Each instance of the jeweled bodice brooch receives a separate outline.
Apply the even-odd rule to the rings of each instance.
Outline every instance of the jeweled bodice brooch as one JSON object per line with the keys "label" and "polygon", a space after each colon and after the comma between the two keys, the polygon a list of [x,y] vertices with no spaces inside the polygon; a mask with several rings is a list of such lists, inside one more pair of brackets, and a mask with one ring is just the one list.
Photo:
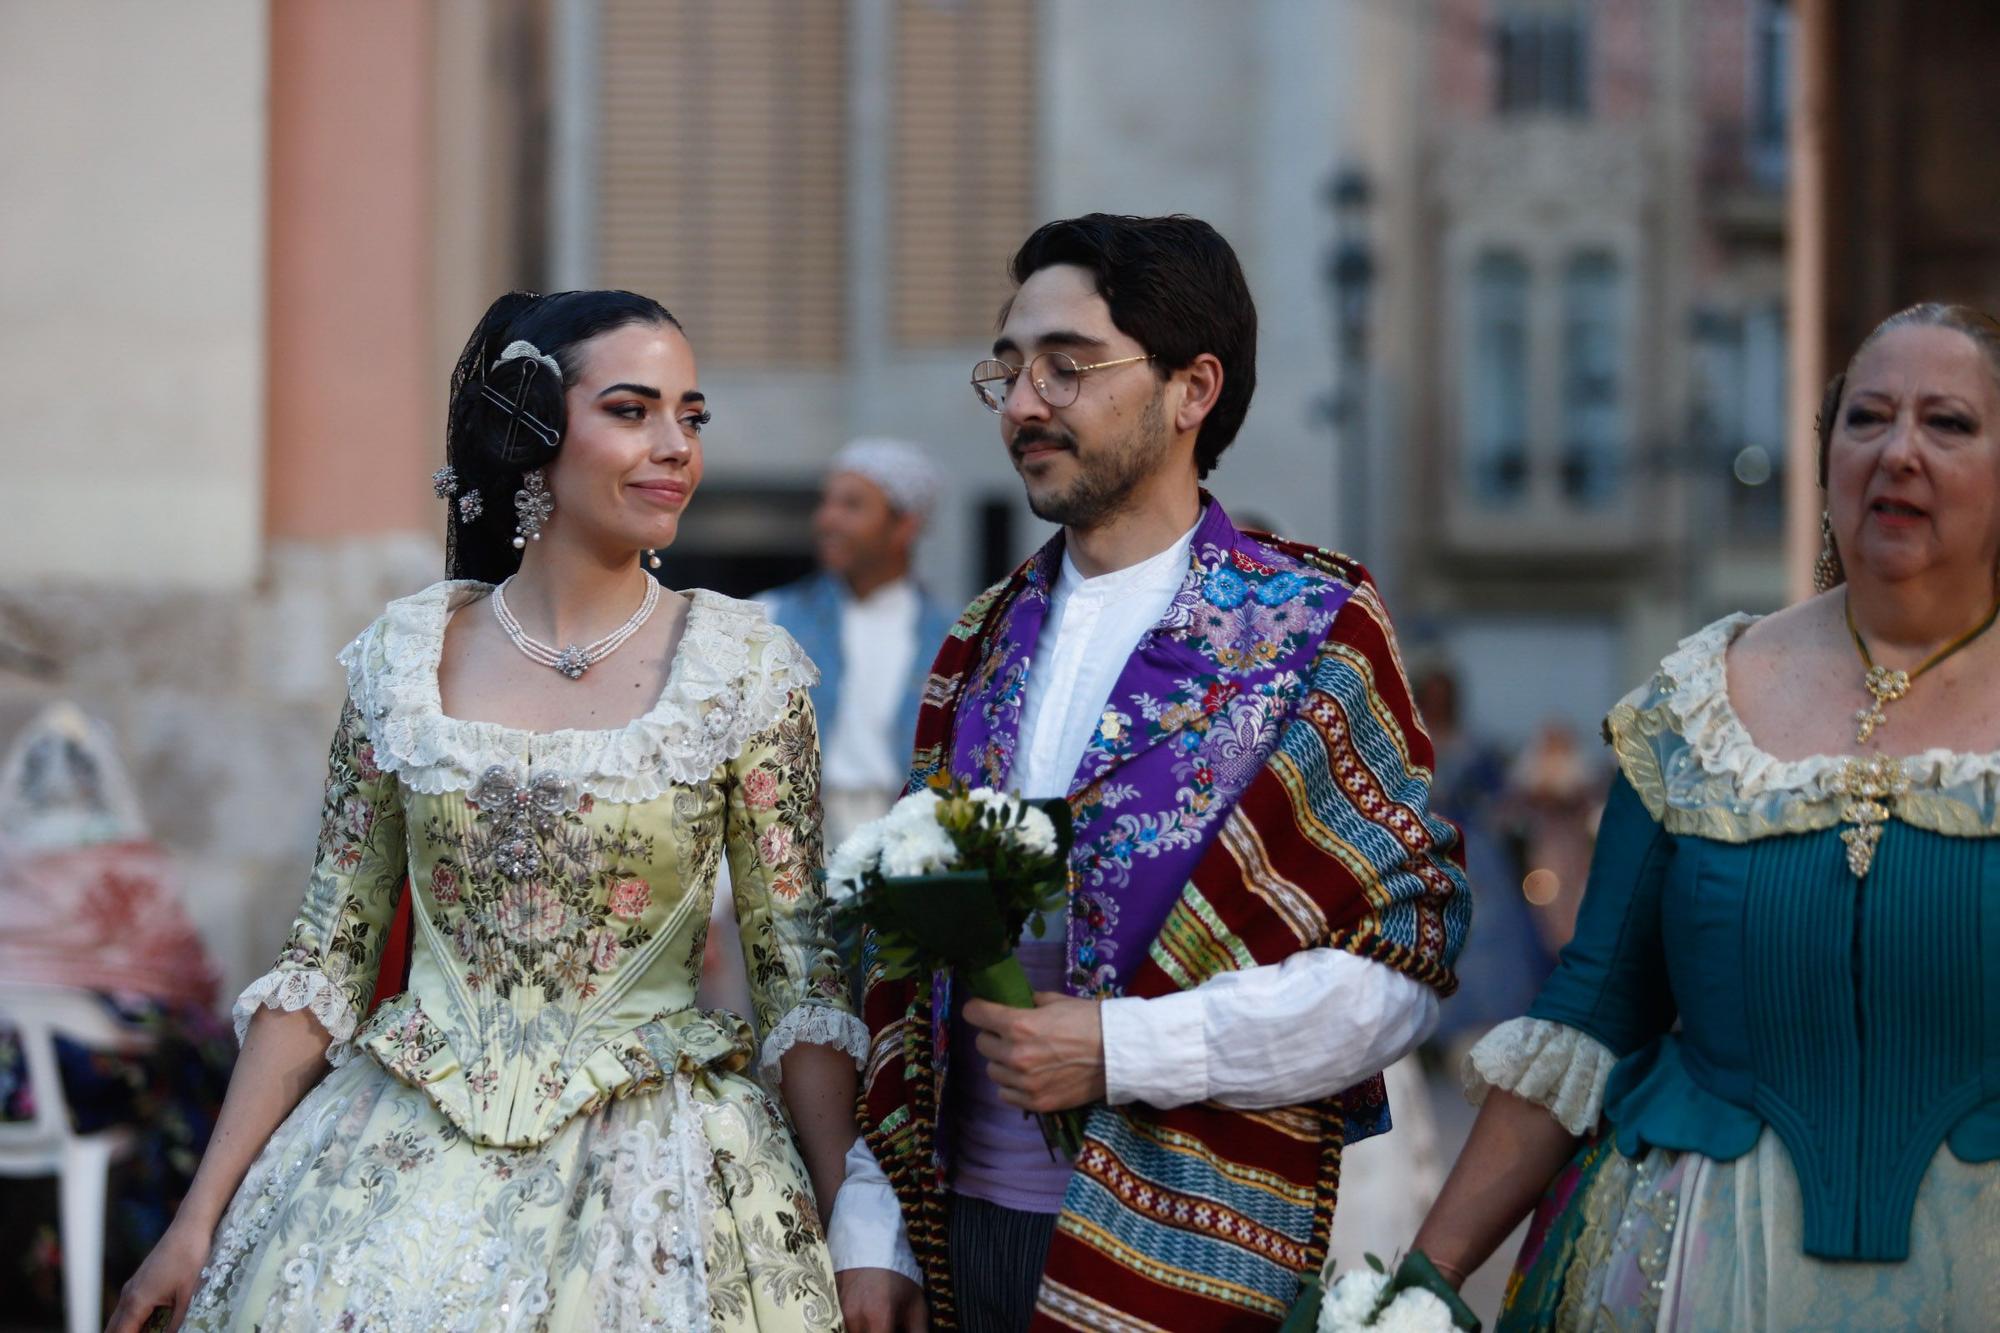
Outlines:
{"label": "jeweled bodice brooch", "polygon": [[1844,799],[1841,816],[1849,826],[1840,835],[1846,845],[1848,869],[1859,879],[1867,877],[1884,828],[1893,813],[1893,802],[1908,791],[1911,783],[1901,761],[1894,756],[1879,755],[1850,757],[1830,783],[1831,790]]}
{"label": "jeweled bodice brooch", "polygon": [[508,879],[519,881],[532,877],[542,868],[543,856],[537,838],[554,834],[564,816],[577,806],[572,782],[555,773],[531,773],[524,782],[500,764],[487,768],[470,795],[473,802],[492,823],[492,855],[496,868]]}

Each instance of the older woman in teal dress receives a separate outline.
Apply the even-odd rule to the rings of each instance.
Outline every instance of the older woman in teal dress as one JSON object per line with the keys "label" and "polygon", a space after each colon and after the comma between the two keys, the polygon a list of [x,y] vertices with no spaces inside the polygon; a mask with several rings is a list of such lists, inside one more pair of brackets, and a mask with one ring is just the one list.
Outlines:
{"label": "older woman in teal dress", "polygon": [[[664,593],[645,567],[647,552],[669,543],[701,475],[700,431],[708,418],[687,340],[665,309],[631,293],[582,292],[496,301],[468,345],[453,384],[448,466],[433,480],[451,507],[451,580],[397,601],[341,655],[349,686],[331,752],[317,857],[296,922],[276,964],[236,1005],[245,1046],[207,1157],[173,1227],[126,1290],[111,1327],[126,1333],[163,1305],[188,1328],[826,1330],[841,1318],[822,1227],[854,1138],[855,1059],[867,1048],[824,927],[811,662],[756,606],[706,592]],[[717,868],[728,857],[758,1024],[693,1005]],[[407,878],[414,924],[408,989],[370,1014],[384,936]]]}
{"label": "older woman in teal dress", "polygon": [[1620,771],[1604,817],[1577,935],[1526,1017],[1499,1027],[1470,1056],[1467,1081],[1484,1101],[1472,1138],[1416,1242],[1449,1278],[1476,1268],[1548,1189],[1500,1323],[1505,1328],[1839,1329],[1990,1328],[2000,1303],[2000,821],[2000,584],[2000,323],[1963,307],[1917,306],[1883,322],[1829,391],[1820,422],[1828,538],[1816,597],[1764,619],[1734,615],[1687,639],[1606,722]]}

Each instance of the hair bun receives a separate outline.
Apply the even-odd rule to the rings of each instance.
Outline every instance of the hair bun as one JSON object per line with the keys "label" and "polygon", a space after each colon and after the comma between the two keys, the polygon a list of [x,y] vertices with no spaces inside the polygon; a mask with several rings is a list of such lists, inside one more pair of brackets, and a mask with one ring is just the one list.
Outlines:
{"label": "hair bun", "polygon": [[489,466],[510,471],[535,467],[549,460],[561,441],[566,423],[562,379],[539,355],[517,355],[498,360],[485,371],[477,392],[465,395],[465,443]]}

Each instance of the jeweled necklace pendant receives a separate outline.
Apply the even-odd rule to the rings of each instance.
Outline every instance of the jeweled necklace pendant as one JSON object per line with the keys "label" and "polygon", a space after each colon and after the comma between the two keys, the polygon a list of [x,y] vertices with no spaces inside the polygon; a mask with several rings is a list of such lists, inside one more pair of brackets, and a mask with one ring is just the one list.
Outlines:
{"label": "jeweled necklace pendant", "polygon": [[1912,678],[1909,672],[1871,665],[1864,679],[1864,685],[1872,697],[1870,706],[1856,711],[1855,718],[1858,725],[1857,742],[1865,744],[1886,720],[1884,705],[1900,700],[1908,694]]}
{"label": "jeweled necklace pendant", "polygon": [[1855,621],[1850,597],[1845,603],[1844,612],[1847,628],[1865,667],[1864,686],[1872,698],[1871,705],[1856,711],[1857,743],[1866,744],[1886,721],[1885,705],[1899,701],[1908,694],[1914,681],[1977,639],[2000,618],[2000,600],[1996,600],[1984,619],[1978,624],[1944,645],[1911,670],[1895,670],[1877,664]]}
{"label": "jeweled necklace pendant", "polygon": [[528,635],[505,603],[505,588],[512,581],[510,577],[494,589],[491,599],[494,614],[505,635],[523,654],[539,664],[551,667],[572,681],[580,679],[590,667],[607,657],[632,637],[650,618],[659,603],[661,587],[656,579],[646,577],[646,588],[640,607],[626,623],[594,643],[587,645],[571,644],[559,650]]}

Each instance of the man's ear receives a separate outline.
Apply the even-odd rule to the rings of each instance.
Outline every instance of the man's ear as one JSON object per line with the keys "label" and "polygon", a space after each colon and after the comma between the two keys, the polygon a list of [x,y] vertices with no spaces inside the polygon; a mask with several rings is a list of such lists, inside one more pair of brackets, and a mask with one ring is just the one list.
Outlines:
{"label": "man's ear", "polygon": [[1223,369],[1218,357],[1204,352],[1175,374],[1183,378],[1186,391],[1176,412],[1173,425],[1176,433],[1198,430],[1218,401],[1223,383]]}

